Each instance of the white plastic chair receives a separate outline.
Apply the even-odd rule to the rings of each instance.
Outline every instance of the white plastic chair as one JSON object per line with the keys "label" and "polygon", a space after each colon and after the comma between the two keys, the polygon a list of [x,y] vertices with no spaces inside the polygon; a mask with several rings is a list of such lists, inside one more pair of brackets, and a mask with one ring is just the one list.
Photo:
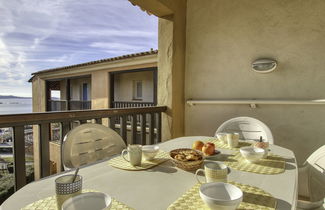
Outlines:
{"label": "white plastic chair", "polygon": [[65,137],[63,141],[62,150],[62,162],[65,167],[70,168],[77,168],[80,166],[95,162],[112,156],[120,153],[126,146],[123,140],[120,135],[113,130],[109,128],[102,125],[97,124],[87,123],[88,124],[83,124],[71,130]]}
{"label": "white plastic chair", "polygon": [[319,207],[323,205],[324,201],[325,193],[325,145],[324,145],[311,154],[303,165],[303,166],[299,168],[298,177],[298,200],[297,207],[303,209],[314,209]]}
{"label": "white plastic chair", "polygon": [[241,141],[242,140],[252,140],[257,141],[262,137],[264,142],[265,140],[271,144],[273,144],[274,143],[273,136],[268,126],[262,122],[254,118],[248,117],[236,117],[238,118],[233,118],[223,123],[217,130],[215,134],[216,137],[218,133],[239,133]]}

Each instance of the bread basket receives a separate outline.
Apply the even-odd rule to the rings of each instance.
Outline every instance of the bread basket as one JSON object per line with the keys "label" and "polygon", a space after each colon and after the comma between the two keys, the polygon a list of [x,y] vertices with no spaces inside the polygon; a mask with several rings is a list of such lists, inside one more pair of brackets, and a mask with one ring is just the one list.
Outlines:
{"label": "bread basket", "polygon": [[[170,151],[170,157],[174,165],[179,168],[188,171],[194,171],[200,168],[203,162],[203,154],[200,152],[196,150],[185,148],[179,148],[181,149],[177,149]],[[190,161],[183,161],[175,159],[174,157],[182,151],[190,151],[195,152],[198,157],[199,155],[199,159],[198,160]]]}

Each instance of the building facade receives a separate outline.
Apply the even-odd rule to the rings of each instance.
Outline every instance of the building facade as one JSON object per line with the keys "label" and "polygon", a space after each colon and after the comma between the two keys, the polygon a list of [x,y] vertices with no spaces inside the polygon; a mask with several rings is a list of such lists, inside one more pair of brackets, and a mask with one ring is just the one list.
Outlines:
{"label": "building facade", "polygon": [[149,103],[156,104],[157,98],[156,93],[157,79],[157,51],[149,51],[140,53],[128,55],[80,64],[35,72],[30,80],[33,85],[33,112],[74,110],[95,109],[108,108],[114,108],[116,102],[122,102]]}
{"label": "building facade", "polygon": [[[35,72],[30,80],[33,88],[33,112],[59,111],[97,109],[153,106],[157,104],[157,57],[158,51],[151,50],[151,51],[132,54],[69,66]],[[50,142],[50,161],[54,164],[53,171],[61,171],[61,165],[60,146],[54,142]],[[38,168],[40,151],[39,146],[39,142],[34,141],[34,153],[35,179],[39,178]],[[59,133],[61,130],[54,125],[51,130],[51,139],[54,140],[62,139]],[[38,136],[40,131],[34,125],[33,133],[34,137]],[[109,123],[103,120],[104,125]]]}

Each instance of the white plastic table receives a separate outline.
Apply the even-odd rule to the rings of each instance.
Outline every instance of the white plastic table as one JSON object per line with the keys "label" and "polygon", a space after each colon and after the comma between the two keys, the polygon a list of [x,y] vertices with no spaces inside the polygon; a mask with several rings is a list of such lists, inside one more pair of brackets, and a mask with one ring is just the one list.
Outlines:
{"label": "white plastic table", "polygon": [[[190,188],[197,183],[194,174],[174,167],[170,161],[164,163],[151,169],[142,171],[127,171],[114,168],[108,165],[107,161],[103,161],[80,169],[79,173],[83,178],[83,189],[90,189],[104,192],[131,207],[140,210],[165,209],[182,195]],[[286,169],[284,173],[273,175],[266,175],[234,170],[232,169],[228,177],[228,180],[255,186],[260,188],[272,194],[277,200],[277,209],[281,209],[286,210],[295,208],[297,196],[297,182],[298,180],[296,158],[293,152],[287,149],[274,145],[269,145],[272,153],[280,155],[286,159]],[[30,183],[16,192],[1,205],[2,210],[10,210],[19,209],[33,202],[55,194],[54,180],[61,174]],[[195,140],[204,140],[212,137],[205,137],[193,136],[191,137],[183,137],[174,139],[160,144],[160,148],[165,151],[169,151],[173,149],[190,147]],[[223,152],[228,153],[232,151],[220,149]]]}

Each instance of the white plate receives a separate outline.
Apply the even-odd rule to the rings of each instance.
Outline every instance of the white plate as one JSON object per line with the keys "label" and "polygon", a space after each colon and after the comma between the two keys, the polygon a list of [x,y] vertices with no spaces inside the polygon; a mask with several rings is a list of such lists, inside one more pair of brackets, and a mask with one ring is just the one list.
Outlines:
{"label": "white plate", "polygon": [[108,209],[111,207],[112,202],[112,198],[108,195],[104,193],[98,192],[86,192],[88,193],[83,193],[74,197],[70,198],[64,202],[62,206],[62,210],[101,210],[105,208]]}
{"label": "white plate", "polygon": [[208,156],[204,155],[204,158],[209,160],[210,159],[217,159],[221,154],[222,153],[218,150],[215,150],[215,154],[213,155]]}

